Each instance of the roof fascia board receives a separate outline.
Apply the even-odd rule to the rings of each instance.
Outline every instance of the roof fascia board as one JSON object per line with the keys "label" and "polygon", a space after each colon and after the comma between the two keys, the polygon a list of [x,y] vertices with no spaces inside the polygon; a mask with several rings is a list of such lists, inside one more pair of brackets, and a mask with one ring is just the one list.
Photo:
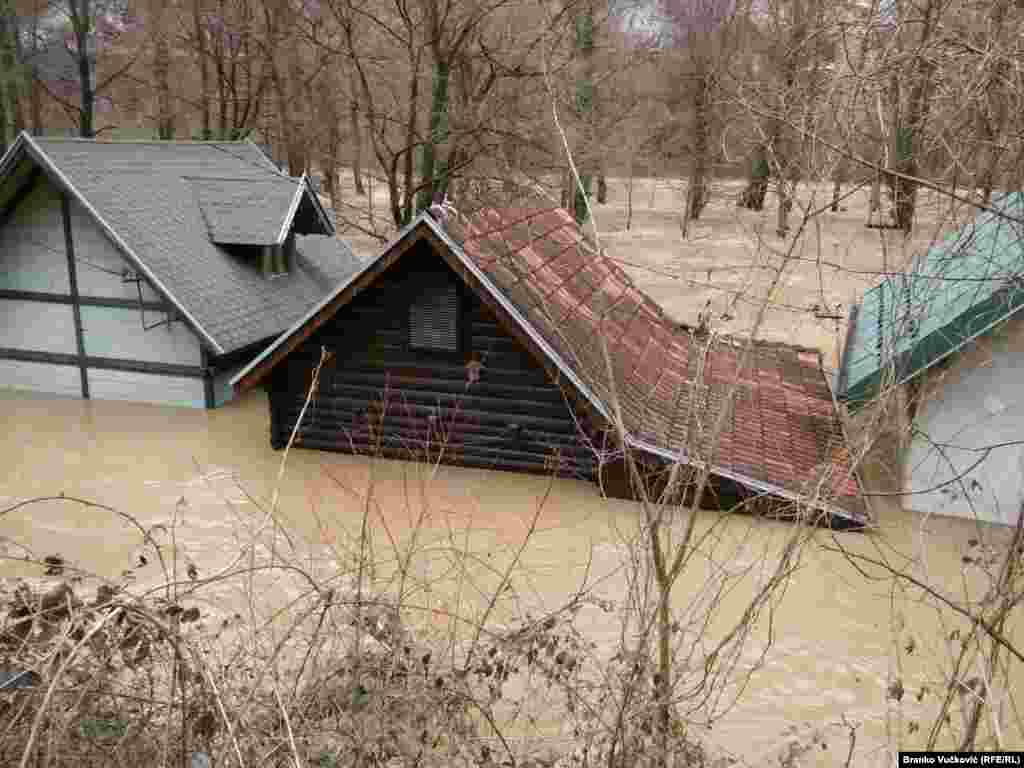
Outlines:
{"label": "roof fascia board", "polygon": [[307,176],[304,172],[300,179],[287,211],[276,241],[277,246],[283,244],[286,240],[305,190]]}
{"label": "roof fascia board", "polygon": [[143,273],[157,291],[180,312],[195,332],[218,354],[224,354],[225,350],[198,322],[194,316],[172,295],[166,287],[138,257],[134,252],[67,177],[52,161],[30,136],[24,133],[27,150],[36,162],[40,164],[49,177],[61,188],[71,194],[80,205],[85,209],[106,235],[132,264]]}
{"label": "roof fascia board", "polygon": [[[326,297],[313,307],[290,328],[281,334],[277,339],[230,380],[230,385],[237,389],[241,381],[255,372],[275,354],[278,349],[340,296],[346,289],[379,264],[385,256],[400,244],[402,240],[411,235],[413,231],[420,223],[422,215],[401,230],[384,248],[380,255],[369,262],[362,268],[350,276]],[[256,384],[265,375],[261,372],[247,385],[246,389]]]}

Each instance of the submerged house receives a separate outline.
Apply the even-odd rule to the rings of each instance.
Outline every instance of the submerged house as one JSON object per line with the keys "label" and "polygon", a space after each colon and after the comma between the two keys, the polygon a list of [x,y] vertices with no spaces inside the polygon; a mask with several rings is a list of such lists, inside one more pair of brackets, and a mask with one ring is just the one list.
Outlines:
{"label": "submerged house", "polygon": [[97,399],[119,399],[208,408],[231,399],[230,377],[358,267],[348,247],[335,237],[333,224],[305,179],[288,178],[252,142],[111,142],[31,137],[23,132],[0,161],[0,387]]}
{"label": "submerged house", "polygon": [[[709,345],[670,319],[606,256],[593,249],[566,211],[537,206],[484,210],[468,218],[421,213],[372,261],[344,281],[232,380],[239,392],[261,385],[268,390],[272,446],[280,448],[288,442],[317,372],[317,384],[295,439],[303,447],[581,478],[599,482],[608,496],[631,497],[608,372],[613,374],[628,446],[639,451],[646,471],[656,475],[677,458],[692,466],[711,460],[713,502],[722,505],[762,495],[790,505],[806,497],[839,524],[864,524],[866,518],[818,352],[778,345],[757,345],[747,368],[737,372],[742,346],[725,339]],[[715,454],[704,457],[711,418],[738,374],[738,393]],[[602,350],[601,339],[607,339],[608,360]]]}
{"label": "submerged house", "polygon": [[836,387],[838,397],[856,412],[885,394],[898,394],[910,432],[902,458],[902,506],[921,513],[959,516],[999,523],[1016,523],[1024,495],[1024,379],[1024,315],[1017,311],[1024,305],[1024,197],[1017,193],[1003,196],[966,226],[918,257],[904,273],[886,277],[867,292],[852,314]]}

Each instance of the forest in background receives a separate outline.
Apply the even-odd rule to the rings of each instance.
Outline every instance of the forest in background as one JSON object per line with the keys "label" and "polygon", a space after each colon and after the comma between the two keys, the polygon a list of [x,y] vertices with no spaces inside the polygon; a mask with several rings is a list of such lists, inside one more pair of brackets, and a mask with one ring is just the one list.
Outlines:
{"label": "forest in background", "polygon": [[[928,187],[986,205],[995,191],[1019,184],[1023,147],[1017,120],[1023,92],[1020,62],[1024,7],[1010,0],[611,0],[193,0],[52,0],[2,0],[0,15],[0,144],[9,144],[18,131],[91,137],[225,140],[251,137],[266,145],[291,174],[317,173],[330,198],[339,196],[337,171],[348,165],[360,195],[368,172],[388,185],[391,224],[401,226],[439,194],[479,196],[507,184],[538,184],[586,219],[581,191],[602,202],[608,174],[686,177],[690,181],[682,208],[683,227],[701,216],[714,177],[742,174],[750,178],[740,203],[759,210],[770,187],[777,199],[778,234],[790,232],[793,203],[801,182],[833,181],[837,197],[848,183],[870,185],[881,226],[912,230],[918,189]],[[562,134],[578,165],[581,189],[572,191]]]}

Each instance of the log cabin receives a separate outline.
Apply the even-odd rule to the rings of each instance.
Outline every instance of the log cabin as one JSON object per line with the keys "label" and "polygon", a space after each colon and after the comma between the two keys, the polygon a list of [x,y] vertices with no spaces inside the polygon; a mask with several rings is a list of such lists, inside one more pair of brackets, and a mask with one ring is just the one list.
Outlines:
{"label": "log cabin", "polygon": [[[763,498],[790,509],[808,507],[835,525],[864,525],[868,519],[818,351],[778,344],[752,344],[711,336],[672,321],[608,256],[594,247],[565,210],[536,202],[459,214],[437,206],[416,216],[374,259],[345,280],[231,381],[239,393],[260,385],[268,391],[271,445],[280,449],[293,438],[299,447],[493,469],[542,473],[596,482],[609,497],[633,498],[635,485],[626,474],[625,450],[638,457],[646,486],[656,493],[673,464],[692,469],[710,465],[711,482],[702,504],[725,508]],[[710,434],[723,407],[721,436],[712,451]]]}

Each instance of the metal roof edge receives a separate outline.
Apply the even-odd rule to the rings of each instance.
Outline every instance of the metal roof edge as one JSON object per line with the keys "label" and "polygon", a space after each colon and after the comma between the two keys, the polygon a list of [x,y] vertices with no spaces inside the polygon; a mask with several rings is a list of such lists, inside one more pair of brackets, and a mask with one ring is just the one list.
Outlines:
{"label": "metal roof edge", "polygon": [[251,140],[179,140],[141,139],[117,139],[109,140],[76,136],[41,136],[36,138],[46,142],[82,143],[82,144],[105,145],[132,144],[137,145],[173,146],[178,145],[187,146],[218,145],[241,146],[252,143]]}
{"label": "metal roof edge", "polygon": [[852,345],[855,338],[860,309],[860,304],[854,304],[851,308],[839,366],[836,376],[836,383],[834,396],[840,399],[844,398],[847,391],[848,381],[848,368]]}
{"label": "metal roof edge", "polygon": [[[807,503],[807,499],[799,493],[716,466],[712,464],[709,469],[711,473],[734,481],[752,489],[777,496],[798,503]],[[670,461],[693,465],[683,454],[677,454],[633,437],[626,435],[626,443],[635,448],[653,454]],[[823,512],[863,525],[865,521],[856,515],[835,505],[826,503],[808,504],[808,505]]]}
{"label": "metal roof edge", "polygon": [[425,214],[421,213],[418,217],[400,230],[386,245],[378,256],[370,260],[361,268],[348,277],[290,327],[278,336],[277,339],[232,378],[229,383],[234,388],[238,382],[258,367],[278,349],[288,339],[329,304],[353,282],[370,269],[389,251],[414,230]]}
{"label": "metal roof edge", "polygon": [[10,169],[8,166],[14,161],[14,158],[19,151],[23,150],[26,144],[28,135],[23,129],[8,147],[2,157],[0,157],[0,178],[4,177]]}
{"label": "metal roof edge", "polygon": [[204,339],[217,354],[226,354],[225,350],[202,326],[188,310],[183,306],[106,221],[70,180],[53,162],[41,147],[27,134],[23,134],[26,142],[25,146],[34,159],[57,178],[60,183],[88,213],[117,247],[152,283],[159,293],[180,311],[194,331]]}
{"label": "metal roof edge", "polygon": [[283,244],[287,238],[290,229],[305,190],[307,177],[304,172],[300,179],[295,192],[290,203],[276,241],[277,246]]}
{"label": "metal roof edge", "polygon": [[[927,364],[908,372],[899,377],[895,384],[903,384],[919,375],[959,351],[972,342],[988,333],[998,326],[1008,321],[1024,308],[1024,299],[1022,301],[976,331],[963,337],[960,341],[945,352],[937,356]],[[951,323],[936,330],[926,338],[937,335],[943,335],[943,331],[954,322],[962,317],[964,313],[956,317]]]}

